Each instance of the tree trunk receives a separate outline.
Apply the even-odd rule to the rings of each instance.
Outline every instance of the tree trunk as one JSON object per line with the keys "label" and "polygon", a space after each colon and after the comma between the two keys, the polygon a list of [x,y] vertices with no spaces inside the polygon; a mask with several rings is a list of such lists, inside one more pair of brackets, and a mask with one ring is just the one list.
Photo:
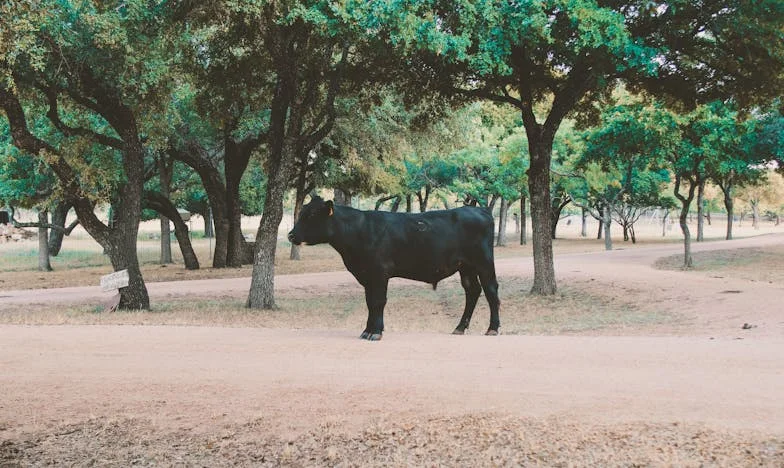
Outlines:
{"label": "tree trunk", "polygon": [[243,253],[245,241],[241,227],[242,215],[239,190],[241,179],[247,167],[253,148],[245,142],[238,143],[234,141],[230,131],[226,130],[226,134],[224,138],[225,158],[224,164],[226,184],[226,204],[228,223],[228,234],[226,260],[226,265],[230,267],[242,267]]}
{"label": "tree trunk", "polygon": [[513,217],[515,225],[515,234],[518,235],[520,234],[520,221],[519,216],[516,212],[515,214],[514,212]]}
{"label": "tree trunk", "polygon": [[501,201],[499,217],[499,227],[497,241],[497,246],[506,246],[506,234],[507,216],[509,205],[506,199],[502,197]]}
{"label": "tree trunk", "polygon": [[531,199],[531,212],[533,233],[532,237],[533,243],[534,277],[531,293],[539,295],[551,295],[556,293],[556,283],[553,258],[551,220],[550,171],[552,144],[553,138],[541,136],[541,130],[532,132],[527,129],[529,140],[530,159],[529,176],[529,192]]}
{"label": "tree trunk", "polygon": [[[173,263],[171,245],[170,221],[166,216],[160,215],[161,240],[160,264],[169,264]],[[159,175],[161,191],[161,195],[169,200],[170,197],[170,185],[172,177],[172,170],[171,165],[167,163],[165,155],[161,155],[159,161]]]}
{"label": "tree trunk", "polygon": [[203,217],[204,227],[204,238],[212,238],[215,236],[214,227],[212,216],[212,210],[208,209],[206,213]]}
{"label": "tree trunk", "polygon": [[128,310],[149,309],[149,298],[146,287],[144,284],[138,261],[136,245],[136,232],[112,236],[114,238],[109,240],[109,244],[106,248],[114,271],[128,270],[129,278],[129,286],[120,289],[120,301],[119,308]]}
{"label": "tree trunk", "polygon": [[604,230],[605,250],[613,250],[611,231],[612,217],[611,212],[611,208],[609,204],[605,204],[603,207],[602,218],[602,222],[604,226]]}
{"label": "tree trunk", "polygon": [[161,235],[161,241],[160,264],[173,264],[171,246],[171,228],[169,219],[164,216],[159,216]]}
{"label": "tree trunk", "polygon": [[45,226],[49,223],[48,210],[39,210],[38,215],[38,221],[40,225],[38,228],[38,242],[39,246],[38,251],[38,270],[46,272],[52,271],[50,260],[48,234],[49,228]]}
{"label": "tree trunk", "polygon": [[698,184],[697,193],[697,232],[696,241],[701,243],[704,239],[704,197],[705,181],[701,180]]}
{"label": "tree trunk", "polygon": [[687,221],[688,219],[688,207],[684,202],[679,219],[679,223],[684,237],[684,268],[690,268],[693,266],[693,262],[691,252],[691,247],[690,243],[691,239],[690,232]]}
{"label": "tree trunk", "polygon": [[581,208],[581,237],[587,237],[587,218],[588,214],[586,208],[582,207],[584,208]]}
{"label": "tree trunk", "polygon": [[697,183],[690,179],[690,185],[687,197],[680,194],[680,187],[683,178],[676,174],[675,181],[674,193],[677,199],[680,200],[682,205],[679,218],[679,222],[684,238],[684,268],[691,268],[693,265],[693,261],[691,253],[691,237],[688,225],[688,220],[690,204],[693,199]]}
{"label": "tree trunk", "polygon": [[527,223],[526,200],[526,196],[521,193],[520,206],[520,245],[527,245]]}
{"label": "tree trunk", "polygon": [[[56,205],[52,213],[52,224],[61,227],[65,230],[65,223],[67,219],[68,212],[70,211],[72,204],[64,201],[56,204]],[[63,239],[67,232],[54,229],[53,228],[49,234],[49,243],[48,247],[50,256],[57,256],[61,250]]]}
{"label": "tree trunk", "polygon": [[424,195],[421,194],[421,192],[417,192],[416,195],[418,199],[420,207],[420,213],[426,212],[428,208],[428,202],[430,194],[432,189],[430,185],[425,185],[424,190]]}
{"label": "tree trunk", "polygon": [[752,199],[750,203],[752,210],[752,226],[755,230],[759,230],[759,220],[760,216],[759,211],[759,200]]}
{"label": "tree trunk", "polygon": [[494,209],[495,205],[500,197],[497,195],[492,195],[487,202],[486,206],[488,207],[491,213],[495,210]]}
{"label": "tree trunk", "polygon": [[412,211],[412,196],[413,195],[409,194],[407,195],[406,196],[406,213],[411,213]]}
{"label": "tree trunk", "polygon": [[278,235],[278,230],[283,214],[283,199],[290,176],[289,175],[293,161],[293,148],[283,148],[278,167],[269,173],[264,210],[257,233],[251,286],[246,307],[257,309],[272,309],[276,306],[274,296],[274,266]]}
{"label": "tree trunk", "polygon": [[551,230],[550,235],[552,240],[556,239],[557,227],[563,208],[570,202],[560,199],[552,201],[550,212],[551,212],[551,220],[550,224]]}
{"label": "tree trunk", "polygon": [[662,219],[662,237],[666,237],[666,229],[667,221],[670,213],[668,208],[664,211],[664,215]]}
{"label": "tree trunk", "polygon": [[[211,212],[212,220],[210,232],[215,234],[215,246],[213,254],[213,268],[223,268],[227,266],[229,223],[227,212],[227,191],[221,172],[211,163],[206,150],[193,142],[186,144],[186,148],[180,149],[171,146],[168,151],[172,157],[188,165],[197,173],[207,194]],[[207,236],[207,229],[205,225],[205,236]]]}
{"label": "tree trunk", "polygon": [[623,240],[626,241],[624,242],[629,241],[629,228],[627,224],[626,223],[622,223],[623,235]]}
{"label": "tree trunk", "polygon": [[[283,70],[279,70],[275,91],[271,105],[270,124],[268,134],[268,154],[267,173],[268,179],[264,209],[257,233],[250,290],[246,304],[248,308],[259,309],[271,309],[275,307],[274,286],[275,257],[279,227],[283,214],[283,198],[290,181],[296,156],[311,149],[303,146],[303,115],[305,111],[305,105],[298,94],[296,56],[290,56],[280,59],[289,65]],[[335,188],[335,196],[340,191]]]}
{"label": "tree trunk", "polygon": [[[298,174],[295,198],[295,202],[293,212],[293,222],[296,223],[299,218],[304,202],[306,196],[307,168],[306,169],[308,152],[304,157],[299,160],[303,163],[300,168],[300,173]],[[290,253],[290,260],[301,260],[301,246],[293,244],[292,243]]]}
{"label": "tree trunk", "polygon": [[189,229],[174,205],[168,198],[163,196],[163,194],[151,191],[144,191],[144,202],[145,206],[158,212],[162,217],[166,217],[168,223],[169,218],[175,227],[175,236],[178,242],[185,266],[187,270],[197,270],[200,266],[196,255],[191,243],[189,233]]}

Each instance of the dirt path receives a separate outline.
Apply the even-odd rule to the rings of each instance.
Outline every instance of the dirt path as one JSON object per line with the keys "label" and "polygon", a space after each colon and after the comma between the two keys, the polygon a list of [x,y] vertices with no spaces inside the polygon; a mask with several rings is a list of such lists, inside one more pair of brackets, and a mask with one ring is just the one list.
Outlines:
{"label": "dirt path", "polygon": [[519,416],[562,417],[585,422],[624,423],[636,421],[702,423],[718,428],[752,430],[784,436],[784,340],[713,340],[698,338],[634,337],[545,337],[503,336],[499,338],[426,334],[400,334],[379,344],[357,340],[354,333],[199,327],[0,327],[0,393],[0,421],[12,429],[33,429],[93,417],[129,416],[150,419],[162,427],[215,427],[262,417],[270,429],[299,431],[329,421],[350,427],[367,425],[374,417],[404,414],[456,415],[488,412]]}

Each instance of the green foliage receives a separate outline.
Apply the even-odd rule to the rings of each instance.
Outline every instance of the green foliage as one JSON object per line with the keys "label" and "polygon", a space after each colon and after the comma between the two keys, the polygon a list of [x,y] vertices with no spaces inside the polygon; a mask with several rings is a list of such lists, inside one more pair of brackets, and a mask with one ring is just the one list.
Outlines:
{"label": "green foliage", "polygon": [[584,133],[585,146],[575,165],[582,175],[584,189],[571,192],[582,204],[592,207],[598,204],[614,206],[619,203],[637,207],[660,206],[661,191],[669,179],[668,172],[663,168],[665,159],[671,155],[678,139],[676,116],[659,106],[635,103],[610,107],[602,113],[601,125]]}
{"label": "green foliage", "polygon": [[240,201],[242,214],[246,216],[255,216],[263,214],[267,183],[267,178],[261,166],[258,161],[251,161],[248,169],[245,173],[240,184]]}

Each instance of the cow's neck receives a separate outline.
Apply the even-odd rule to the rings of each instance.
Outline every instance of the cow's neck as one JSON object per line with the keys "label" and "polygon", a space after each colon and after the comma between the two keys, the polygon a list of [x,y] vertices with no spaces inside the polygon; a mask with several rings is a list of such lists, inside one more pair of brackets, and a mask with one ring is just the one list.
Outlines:
{"label": "cow's neck", "polygon": [[328,243],[343,257],[344,262],[356,256],[364,246],[362,244],[362,240],[359,235],[359,226],[363,223],[365,214],[364,212],[349,207],[341,206],[335,206],[333,215],[335,224],[333,236]]}

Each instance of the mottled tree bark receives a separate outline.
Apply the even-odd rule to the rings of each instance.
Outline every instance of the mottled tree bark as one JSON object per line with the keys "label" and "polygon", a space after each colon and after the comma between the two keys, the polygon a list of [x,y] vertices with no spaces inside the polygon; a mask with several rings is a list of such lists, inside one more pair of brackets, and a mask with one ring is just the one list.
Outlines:
{"label": "mottled tree bark", "polygon": [[676,174],[675,180],[674,193],[677,199],[681,201],[681,208],[679,218],[679,222],[684,238],[684,268],[690,268],[694,265],[691,253],[691,236],[688,224],[688,220],[690,204],[693,200],[697,184],[693,179],[687,179],[689,182],[689,190],[685,196],[680,193],[681,185],[683,181],[683,177]]}
{"label": "mottled tree bark", "polygon": [[527,221],[526,202],[527,198],[521,191],[520,208],[520,245],[527,245]]}
{"label": "mottled tree bark", "polygon": [[65,225],[68,213],[73,205],[69,202],[65,201],[61,201],[56,204],[52,214],[51,224],[62,228],[62,230],[58,229],[51,229],[49,236],[49,254],[56,257],[59,253],[62,247],[64,236],[69,235],[78,223],[78,220],[74,221],[67,228]]}
{"label": "mottled tree bark", "polygon": [[612,221],[611,208],[608,204],[604,204],[602,212],[602,223],[604,227],[604,238],[605,250],[609,251],[613,249],[612,239],[611,232],[611,227]]}
{"label": "mottled tree bark", "polygon": [[[295,202],[293,212],[293,222],[296,223],[299,217],[306,196],[309,191],[307,186],[307,177],[308,169],[307,165],[308,159],[308,152],[303,152],[303,154],[299,156],[299,172],[297,175]],[[301,246],[293,244],[292,243],[290,253],[290,260],[300,260],[301,254]]]}
{"label": "mottled tree bark", "polygon": [[506,246],[506,236],[507,216],[509,205],[506,199],[502,197],[501,202],[499,216],[499,224],[497,240],[496,246]]}
{"label": "mottled tree bark", "polygon": [[726,240],[732,240],[733,238],[734,205],[732,194],[732,187],[731,183],[721,187],[724,195],[724,203],[727,214],[727,219]]}
{"label": "mottled tree bark", "polygon": [[696,204],[697,202],[697,232],[696,241],[701,243],[704,239],[704,200],[705,180],[700,180],[698,183]]}
{"label": "mottled tree bark", "polygon": [[171,202],[168,197],[163,196],[163,194],[147,190],[144,194],[144,202],[145,206],[158,212],[162,217],[166,217],[168,223],[170,219],[175,227],[175,236],[178,242],[186,269],[191,270],[195,270],[199,269],[199,263],[191,243],[189,233],[189,229],[174,205]]}
{"label": "mottled tree bark", "polygon": [[552,138],[532,137],[529,131],[529,145],[531,160],[528,173],[529,181],[529,192],[531,196],[532,238],[533,244],[534,278],[531,292],[540,295],[551,295],[557,292],[553,259],[551,217],[550,177],[550,168],[552,145]]}
{"label": "mottled tree bark", "polygon": [[234,128],[233,124],[226,132],[224,139],[225,157],[224,165],[226,184],[226,207],[228,223],[228,232],[226,262],[227,267],[240,267],[243,262],[243,250],[245,241],[241,227],[242,214],[240,200],[240,185],[241,179],[248,165],[253,146],[244,142],[236,143],[231,134]]}
{"label": "mottled tree bark", "polygon": [[39,224],[38,231],[38,270],[46,272],[52,271],[50,260],[48,235],[49,229],[46,225],[48,225],[48,210],[39,210],[38,215],[38,220]]}
{"label": "mottled tree bark", "polygon": [[759,229],[759,222],[760,218],[759,207],[759,199],[751,199],[750,203],[752,210],[752,227],[755,229]]}
{"label": "mottled tree bark", "polygon": [[[160,216],[161,236],[161,241],[160,264],[169,264],[173,263],[171,246],[170,223],[169,218],[163,215]],[[172,165],[167,163],[165,155],[161,155],[159,162],[159,175],[161,191],[161,195],[168,199],[170,196],[170,187],[172,176]]]}

